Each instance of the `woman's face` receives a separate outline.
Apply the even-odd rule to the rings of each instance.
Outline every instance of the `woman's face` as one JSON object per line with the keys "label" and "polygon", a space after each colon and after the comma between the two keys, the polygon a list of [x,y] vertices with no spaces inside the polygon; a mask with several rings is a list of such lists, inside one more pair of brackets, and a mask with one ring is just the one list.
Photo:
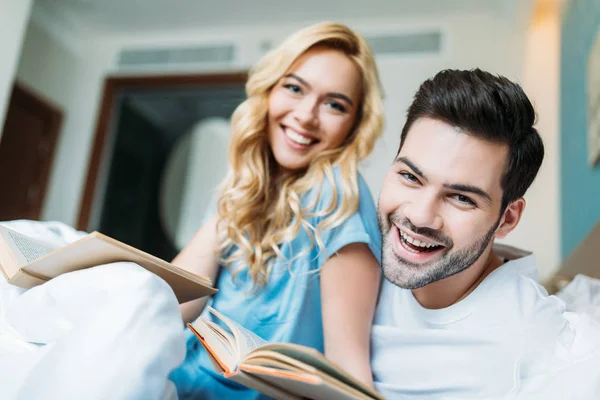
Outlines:
{"label": "woman's face", "polygon": [[361,81],[359,69],[351,59],[340,51],[321,47],[316,47],[309,50],[296,60],[272,90],[269,96],[268,125],[268,138],[271,149],[278,164],[286,170],[298,170],[306,167],[320,152],[338,147],[348,136],[354,124],[360,103]]}

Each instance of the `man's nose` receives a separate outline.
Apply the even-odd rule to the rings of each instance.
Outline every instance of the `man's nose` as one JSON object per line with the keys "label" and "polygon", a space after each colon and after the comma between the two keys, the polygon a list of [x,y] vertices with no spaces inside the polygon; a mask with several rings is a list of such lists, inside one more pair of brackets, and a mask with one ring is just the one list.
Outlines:
{"label": "man's nose", "polygon": [[441,229],[443,225],[443,220],[439,212],[439,206],[437,200],[432,196],[421,196],[406,206],[404,211],[405,215],[411,222],[415,226],[421,228],[427,228],[435,230]]}

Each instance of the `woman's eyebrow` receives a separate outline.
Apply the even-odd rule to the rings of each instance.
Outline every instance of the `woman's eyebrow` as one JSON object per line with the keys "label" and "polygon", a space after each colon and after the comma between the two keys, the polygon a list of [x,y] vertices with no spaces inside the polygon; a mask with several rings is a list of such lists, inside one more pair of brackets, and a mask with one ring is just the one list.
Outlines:
{"label": "woman's eyebrow", "polygon": [[[329,92],[326,96],[333,98],[341,99],[347,102],[349,105],[354,106],[354,104],[350,97],[342,93],[336,92]],[[305,86],[309,89],[312,89],[312,86],[305,80],[299,76],[293,73],[289,73],[284,76],[286,78],[291,78],[295,79]]]}

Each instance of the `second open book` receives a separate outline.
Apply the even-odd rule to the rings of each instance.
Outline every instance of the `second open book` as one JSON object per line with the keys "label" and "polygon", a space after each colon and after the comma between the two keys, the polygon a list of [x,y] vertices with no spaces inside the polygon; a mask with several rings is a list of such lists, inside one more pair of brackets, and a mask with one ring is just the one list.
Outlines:
{"label": "second open book", "polygon": [[302,346],[284,343],[269,343],[213,309],[209,307],[209,312],[215,316],[219,323],[213,322],[202,316],[188,326],[205,347],[216,371],[228,378],[243,385],[278,399],[302,399],[302,398],[335,400],[350,399],[384,399],[381,395],[354,378],[327,359],[318,351]]}

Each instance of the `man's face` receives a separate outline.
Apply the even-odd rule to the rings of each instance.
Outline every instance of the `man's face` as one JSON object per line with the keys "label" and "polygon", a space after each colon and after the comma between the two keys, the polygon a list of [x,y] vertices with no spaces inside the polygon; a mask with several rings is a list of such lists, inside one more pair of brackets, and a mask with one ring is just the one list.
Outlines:
{"label": "man's face", "polygon": [[416,289],[461,272],[480,260],[490,246],[501,218],[502,189],[500,185],[508,152],[507,146],[482,140],[466,134],[447,124],[428,118],[423,118],[415,121],[408,133],[404,144],[384,180],[378,206],[378,217],[383,240],[382,267],[385,278],[400,287],[408,289]]}

